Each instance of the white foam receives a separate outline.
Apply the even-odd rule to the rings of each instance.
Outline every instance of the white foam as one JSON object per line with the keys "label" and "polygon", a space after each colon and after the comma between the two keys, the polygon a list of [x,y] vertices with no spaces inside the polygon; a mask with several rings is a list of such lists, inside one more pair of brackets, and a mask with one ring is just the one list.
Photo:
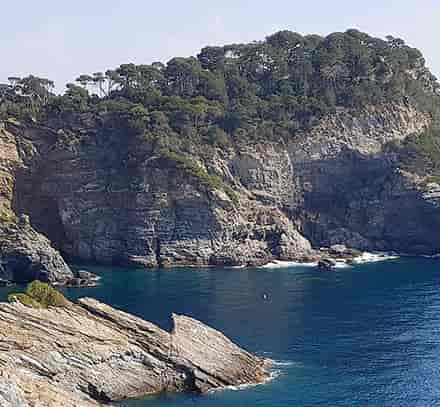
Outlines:
{"label": "white foam", "polygon": [[347,268],[353,267],[352,266],[348,264],[344,261],[340,260],[336,260],[336,264],[331,268],[341,268],[339,269],[344,268],[344,269]]}
{"label": "white foam", "polygon": [[275,370],[271,372],[270,372],[269,376],[267,379],[260,383],[255,383],[236,385],[226,386],[221,388],[215,389],[210,390],[208,393],[215,393],[221,391],[227,390],[232,391],[239,391],[254,387],[263,385],[267,384],[271,382],[280,376],[281,372],[280,370]]}
{"label": "white foam", "polygon": [[282,261],[275,260],[275,261],[268,263],[265,265],[261,266],[261,268],[279,268],[298,267],[317,267],[318,263],[316,262],[302,263],[300,262]]}
{"label": "white foam", "polygon": [[272,360],[271,363],[271,365],[280,367],[291,366],[295,365],[295,363],[290,361],[280,361]]}
{"label": "white foam", "polygon": [[[363,252],[362,254],[354,258],[353,261],[354,264],[361,264],[379,262],[397,259],[400,257],[394,253],[374,252]],[[317,267],[319,263],[315,262],[307,262],[303,263],[299,262],[274,260],[260,267],[260,268],[271,269],[285,268],[296,267]],[[347,264],[346,260],[341,259],[335,259],[336,264],[333,268],[349,268],[353,265]],[[439,255],[429,256],[430,257],[440,257],[440,253]],[[242,268],[242,266],[239,266],[235,268]]]}
{"label": "white foam", "polygon": [[400,257],[394,254],[378,252],[373,253],[367,252],[363,252],[361,255],[353,259],[353,263],[358,264],[370,263],[379,262],[398,259]]}
{"label": "white foam", "polygon": [[440,253],[432,255],[423,255],[420,257],[429,258],[438,258],[440,257]]}

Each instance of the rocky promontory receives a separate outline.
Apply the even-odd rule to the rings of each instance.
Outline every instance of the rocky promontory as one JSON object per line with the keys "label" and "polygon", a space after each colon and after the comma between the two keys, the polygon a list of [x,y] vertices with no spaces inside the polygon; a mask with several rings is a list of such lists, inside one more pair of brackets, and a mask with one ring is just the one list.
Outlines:
{"label": "rocky promontory", "polygon": [[269,378],[266,362],[240,348],[219,332],[194,319],[180,315],[172,315],[173,329],[168,332],[149,322],[89,298],[83,298],[77,304],[67,303],[62,306],[45,308],[33,308],[15,301],[11,304],[0,303],[0,406],[5,407],[95,407],[114,401],[138,397],[163,391],[176,392],[184,391],[202,393],[232,385],[239,385],[263,382]]}
{"label": "rocky promontory", "polygon": [[[171,266],[259,266],[275,261],[318,261],[327,254],[320,249],[344,244],[349,250],[432,255],[440,252],[440,84],[430,72],[422,53],[391,36],[383,40],[353,29],[324,37],[281,31],[258,42],[203,48],[197,57],[174,58],[166,64],[156,63],[149,65],[123,64],[113,70],[78,77],[61,96],[51,92],[51,81],[33,76],[13,79],[9,85],[0,86],[0,227],[18,231],[1,233],[0,241],[8,250],[0,253],[3,269],[23,270],[14,266],[17,252],[29,267],[26,276],[63,282],[72,277],[63,261],[156,268]],[[28,216],[27,233],[17,226],[20,215]],[[20,281],[23,271],[15,271],[11,279]]]}

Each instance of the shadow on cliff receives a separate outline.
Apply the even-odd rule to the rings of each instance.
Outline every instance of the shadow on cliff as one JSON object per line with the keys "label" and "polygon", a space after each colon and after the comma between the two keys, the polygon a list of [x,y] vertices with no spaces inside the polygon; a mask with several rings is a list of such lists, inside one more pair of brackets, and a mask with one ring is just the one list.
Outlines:
{"label": "shadow on cliff", "polygon": [[425,199],[422,192],[400,170],[398,161],[392,156],[382,153],[375,156],[365,156],[355,151],[346,149],[333,158],[311,161],[294,166],[294,171],[302,186],[302,204],[297,210],[297,215],[302,219],[304,235],[311,240],[314,246],[327,246],[339,243],[365,250],[380,250],[414,254],[432,254],[440,252],[440,207],[436,206],[436,202]]}

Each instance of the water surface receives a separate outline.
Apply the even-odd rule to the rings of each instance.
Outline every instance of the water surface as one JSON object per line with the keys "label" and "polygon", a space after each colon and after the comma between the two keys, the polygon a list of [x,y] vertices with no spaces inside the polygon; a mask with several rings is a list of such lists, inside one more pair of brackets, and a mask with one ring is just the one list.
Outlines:
{"label": "water surface", "polygon": [[[193,406],[208,407],[271,406],[275,407],[350,406],[440,406],[440,259],[402,259],[395,261],[362,265],[327,273],[311,267],[296,267],[281,269],[233,269],[221,268],[199,269],[176,269],[152,272],[120,269],[87,268],[103,276],[101,287],[87,289],[66,289],[66,294],[73,299],[83,296],[90,296],[154,322],[169,330],[171,312],[182,313],[196,318],[222,331],[239,344],[252,352],[278,360],[279,377],[269,384],[238,391],[227,390],[201,397],[164,395],[122,403],[130,407],[156,407]],[[269,294],[269,301],[263,299],[263,293]],[[7,289],[1,289],[0,296],[5,296]]]}

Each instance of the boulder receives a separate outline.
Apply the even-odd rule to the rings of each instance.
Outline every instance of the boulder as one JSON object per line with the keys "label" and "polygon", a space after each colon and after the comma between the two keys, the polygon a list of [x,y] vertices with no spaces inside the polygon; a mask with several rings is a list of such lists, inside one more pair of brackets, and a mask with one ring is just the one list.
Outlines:
{"label": "boulder", "polygon": [[346,253],[347,249],[347,248],[345,245],[341,244],[335,244],[337,245],[332,245],[329,250],[329,253],[333,255],[342,255]]}
{"label": "boulder", "polygon": [[337,264],[335,260],[328,258],[324,258],[318,261],[318,267],[322,269],[326,269],[326,270],[334,268],[336,265]]}
{"label": "boulder", "polygon": [[73,273],[60,254],[51,244],[49,240],[41,234],[35,231],[30,224],[21,222],[15,223],[12,222],[7,224],[0,224],[0,279],[13,282],[22,283],[26,283],[35,280],[39,280],[52,283],[64,284],[73,278]]}

